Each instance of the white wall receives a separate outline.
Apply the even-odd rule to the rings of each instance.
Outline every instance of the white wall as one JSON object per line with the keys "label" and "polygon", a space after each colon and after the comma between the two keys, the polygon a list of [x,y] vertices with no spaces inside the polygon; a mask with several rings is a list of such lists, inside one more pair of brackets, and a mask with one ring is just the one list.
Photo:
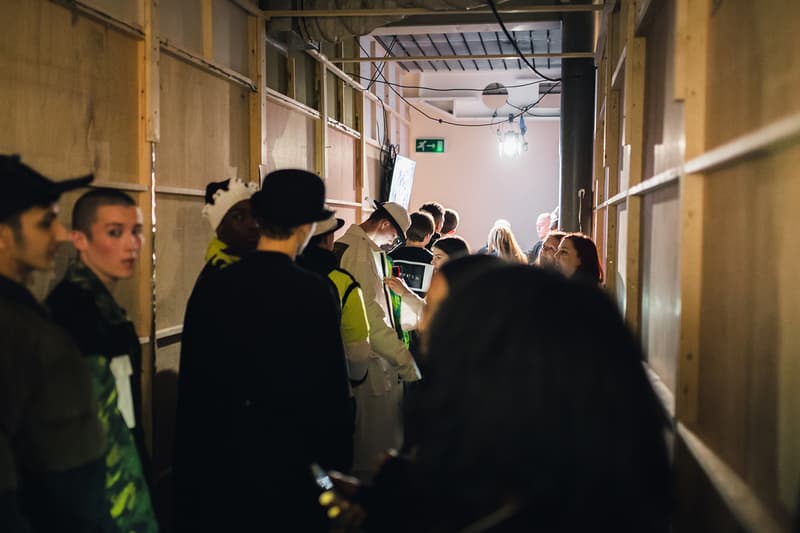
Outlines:
{"label": "white wall", "polygon": [[[458,211],[461,219],[457,233],[469,242],[474,251],[482,246],[495,220],[499,218],[508,219],[521,247],[527,251],[536,240],[535,221],[539,213],[552,211],[558,201],[559,151],[559,119],[526,119],[528,150],[515,160],[500,159],[498,153],[495,127],[459,127],[433,122],[411,109],[411,122],[410,157],[417,161],[410,205],[412,211],[427,201],[435,200]],[[445,153],[414,153],[415,138],[445,138]]]}

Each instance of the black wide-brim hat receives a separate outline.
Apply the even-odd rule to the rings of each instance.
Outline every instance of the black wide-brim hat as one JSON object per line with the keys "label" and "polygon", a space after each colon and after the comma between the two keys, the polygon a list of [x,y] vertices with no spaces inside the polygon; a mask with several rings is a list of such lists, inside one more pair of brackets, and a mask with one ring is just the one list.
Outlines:
{"label": "black wide-brim hat", "polygon": [[261,189],[251,197],[252,212],[256,219],[266,224],[274,224],[285,227],[292,227],[324,220],[330,217],[334,212],[325,208],[325,189],[324,182],[316,175],[308,171],[296,169],[284,169],[271,172],[264,177]]}
{"label": "black wide-brim hat", "polygon": [[91,174],[76,178],[60,181],[52,181],[30,167],[22,163],[18,154],[12,155],[0,155],[0,188],[3,192],[0,196],[0,221],[12,215],[19,213],[36,206],[47,206],[58,200],[61,195],[65,192],[87,186],[95,177]]}

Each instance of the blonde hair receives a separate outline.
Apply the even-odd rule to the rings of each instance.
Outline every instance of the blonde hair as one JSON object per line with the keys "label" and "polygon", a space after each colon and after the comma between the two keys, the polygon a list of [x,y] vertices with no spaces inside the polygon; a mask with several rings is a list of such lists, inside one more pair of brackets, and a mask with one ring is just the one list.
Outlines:
{"label": "blonde hair", "polygon": [[498,256],[510,262],[514,262],[522,264],[527,264],[527,257],[518,244],[513,233],[509,227],[503,226],[497,226],[491,230],[488,246],[489,252],[496,252]]}

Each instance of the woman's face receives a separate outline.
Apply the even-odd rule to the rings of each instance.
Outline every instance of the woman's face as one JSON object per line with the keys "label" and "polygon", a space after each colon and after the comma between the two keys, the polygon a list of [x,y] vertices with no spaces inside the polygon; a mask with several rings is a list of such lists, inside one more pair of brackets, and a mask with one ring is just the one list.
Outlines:
{"label": "woman's face", "polygon": [[432,249],[433,255],[432,264],[435,270],[437,270],[448,261],[449,257],[448,254],[443,251],[435,246]]}
{"label": "woman's face", "polygon": [[555,255],[558,249],[560,238],[551,236],[544,241],[539,256],[540,264],[543,265],[553,266],[555,262]]}
{"label": "woman's face", "polygon": [[581,264],[580,258],[578,257],[577,252],[572,243],[571,239],[566,238],[561,241],[555,256],[558,268],[567,278],[572,277]]}

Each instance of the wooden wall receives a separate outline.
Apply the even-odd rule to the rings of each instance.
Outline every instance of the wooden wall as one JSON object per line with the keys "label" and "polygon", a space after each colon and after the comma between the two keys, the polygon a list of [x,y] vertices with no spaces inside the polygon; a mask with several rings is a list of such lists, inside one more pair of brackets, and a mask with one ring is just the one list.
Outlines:
{"label": "wooden wall", "polygon": [[[266,23],[254,0],[125,0],[117,2],[102,0],[68,3],[40,0],[11,0],[0,2],[0,18],[8,22],[0,37],[0,122],[0,153],[18,153],[33,167],[58,180],[94,171],[97,184],[128,191],[140,205],[144,214],[146,243],[135,278],[119,285],[116,296],[134,319],[145,353],[143,384],[147,433],[153,450],[156,504],[162,515],[169,509],[171,454],[181,333],[186,302],[201,268],[212,231],[201,215],[205,185],[209,182],[235,177],[256,182],[270,170],[291,167],[315,171],[328,182],[328,201],[348,223],[360,222],[369,211],[378,174],[369,157],[380,145],[372,122],[379,99],[377,86],[366,92],[358,79],[348,76],[360,70],[356,63],[339,67],[315,51],[285,54],[266,43]],[[399,144],[399,152],[407,154],[407,109],[389,108],[393,128],[391,138],[379,140]],[[59,256],[57,273],[34,278],[31,289],[42,299],[61,274],[74,251],[66,246]],[[80,192],[66,194],[61,203],[61,219],[68,225],[71,208]],[[332,52],[350,56],[360,53],[355,41]]]}
{"label": "wooden wall", "polygon": [[800,266],[800,245],[792,203],[800,191],[800,68],[800,36],[790,21],[800,20],[800,4],[789,0],[766,3],[700,0],[620,0],[605,3],[598,46],[598,112],[596,148],[596,219],[608,283],[627,319],[642,341],[648,366],[675,424],[676,531],[788,531],[800,494],[800,380],[800,286],[796,274]]}

